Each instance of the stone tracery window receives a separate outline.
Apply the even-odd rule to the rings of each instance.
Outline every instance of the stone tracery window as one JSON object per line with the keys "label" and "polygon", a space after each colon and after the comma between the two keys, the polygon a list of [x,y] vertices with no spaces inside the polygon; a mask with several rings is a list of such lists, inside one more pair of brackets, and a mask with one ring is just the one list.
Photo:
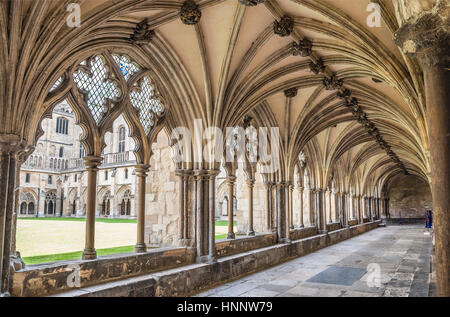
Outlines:
{"label": "stone tracery window", "polygon": [[[118,54],[112,54],[109,56],[103,53],[87,59],[78,65],[73,75],[74,81],[93,117],[98,125],[107,112],[118,102],[120,97],[128,97],[130,105],[138,110],[138,118],[147,136],[155,124],[157,117],[163,115],[165,109],[157,91],[154,87],[150,78],[140,66],[126,55]],[[126,85],[118,78],[114,76],[119,72],[128,83],[130,84]],[[117,68],[116,73],[112,69]]]}
{"label": "stone tracery window", "polygon": [[125,152],[125,129],[124,127],[120,127],[119,132],[119,145],[118,152],[120,153]]}
{"label": "stone tracery window", "polygon": [[131,194],[130,190],[126,190],[123,196],[121,203],[121,215],[124,216],[130,216],[131,214]]}
{"label": "stone tracery window", "polygon": [[45,199],[44,210],[47,215],[52,215],[55,213],[56,201],[56,194],[53,192],[48,192],[46,195]]}
{"label": "stone tracery window", "polygon": [[130,94],[130,99],[132,104],[135,108],[139,110],[139,118],[144,128],[146,134],[148,134],[155,123],[154,115],[160,115],[164,112],[164,108],[160,101],[156,92],[153,88],[148,77],[146,75],[141,81],[140,79],[139,85],[135,84],[135,88],[133,90]]}
{"label": "stone tracery window", "polygon": [[99,123],[105,113],[107,112],[110,102],[117,100],[121,95],[121,93],[115,82],[111,81],[110,72],[106,66],[103,57],[99,56],[95,56],[94,58],[88,60],[85,65],[81,64],[79,65],[79,69],[73,74],[74,80],[80,91],[86,95],[87,106],[90,110],[93,117],[97,124]]}
{"label": "stone tracery window", "polygon": [[139,66],[135,63],[130,60],[127,56],[123,55],[120,56],[115,54],[114,53],[113,57],[116,62],[119,66],[122,73],[126,81],[127,80],[128,81],[131,76],[132,76],[140,70]]}

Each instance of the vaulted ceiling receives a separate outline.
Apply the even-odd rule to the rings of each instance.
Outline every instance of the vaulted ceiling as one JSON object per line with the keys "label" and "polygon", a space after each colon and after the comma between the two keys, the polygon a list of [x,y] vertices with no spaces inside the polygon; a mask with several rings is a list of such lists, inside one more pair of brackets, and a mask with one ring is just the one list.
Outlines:
{"label": "vaulted ceiling", "polygon": [[[300,151],[304,152],[317,186],[326,186],[332,174],[342,180],[342,186],[353,186],[364,192],[405,171],[429,181],[428,145],[422,73],[416,61],[404,55],[393,41],[393,33],[399,28],[394,0],[277,0],[253,1],[257,5],[244,5],[252,1],[228,0],[196,0],[202,18],[194,25],[184,24],[179,16],[184,0],[94,0],[76,1],[34,0],[0,2],[0,34],[2,40],[0,56],[0,79],[2,114],[12,120],[0,128],[0,132],[17,133],[32,144],[41,118],[67,90],[49,99],[48,92],[52,85],[69,68],[99,50],[118,50],[152,71],[152,77],[165,102],[168,111],[166,123],[168,130],[177,126],[192,127],[194,119],[201,118],[205,126],[227,127],[239,124],[245,115],[251,115],[259,126],[279,126],[282,140],[283,178],[291,179]],[[76,28],[67,27],[67,5],[73,2],[81,5],[81,26]],[[366,11],[371,1],[380,5],[382,16],[380,27],[369,27],[366,22],[370,12]],[[153,30],[147,41],[137,42],[131,39],[139,30],[138,23],[148,31]],[[321,60],[325,67],[317,73],[311,71]],[[274,33],[274,22],[285,34]],[[280,25],[292,19],[292,29]],[[334,75],[337,80],[323,83]],[[308,52],[308,40],[313,46]]]}

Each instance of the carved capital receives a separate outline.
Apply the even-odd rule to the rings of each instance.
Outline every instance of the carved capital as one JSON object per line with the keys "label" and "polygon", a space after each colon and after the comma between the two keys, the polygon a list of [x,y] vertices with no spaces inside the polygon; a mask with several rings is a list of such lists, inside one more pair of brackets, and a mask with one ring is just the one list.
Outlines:
{"label": "carved capital", "polygon": [[294,22],[292,18],[286,15],[282,17],[280,21],[274,21],[274,26],[273,24],[274,32],[274,33],[280,36],[280,37],[284,37],[288,36],[292,33],[294,26]]}
{"label": "carved capital", "polygon": [[446,0],[442,1],[437,1],[432,9],[412,16],[394,33],[394,42],[402,49],[404,53],[418,58],[423,67],[448,66],[450,62],[450,24],[449,20],[450,12],[450,8]]}
{"label": "carved capital", "polygon": [[200,20],[202,14],[195,1],[191,0],[186,0],[183,4],[180,11],[180,18],[183,23],[187,25],[193,25],[197,24]]}
{"label": "carved capital", "polygon": [[92,156],[85,156],[84,158],[86,169],[97,170],[98,170],[97,167],[102,163],[103,159],[102,157]]}
{"label": "carved capital", "polygon": [[138,177],[146,177],[147,175],[148,170],[149,172],[150,165],[144,164],[137,164],[135,168],[135,172]]}

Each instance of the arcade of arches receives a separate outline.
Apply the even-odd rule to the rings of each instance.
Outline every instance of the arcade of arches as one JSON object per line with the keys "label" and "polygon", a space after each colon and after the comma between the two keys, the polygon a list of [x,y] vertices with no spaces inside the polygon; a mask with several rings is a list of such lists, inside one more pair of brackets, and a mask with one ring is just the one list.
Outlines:
{"label": "arcade of arches", "polygon": [[[375,227],[402,204],[393,204],[393,192],[398,193],[405,181],[416,188],[408,193],[420,196],[413,204],[425,204],[433,208],[437,286],[439,295],[450,296],[450,201],[449,8],[447,0],[161,0],[73,0],[81,6],[80,25],[75,27],[69,23],[75,13],[66,9],[70,1],[36,0],[0,1],[0,294],[5,295],[42,295],[67,290],[58,280],[30,283],[18,292],[26,274],[34,269],[25,267],[15,244],[17,214],[34,214],[37,207],[31,192],[19,192],[21,165],[34,153],[38,140],[44,133],[41,121],[52,116],[55,106],[65,101],[69,104],[80,127],[86,177],[86,233],[81,270],[90,270],[90,280],[81,279],[85,286],[106,281],[104,275],[95,280],[98,266],[107,266],[112,273],[124,260],[129,270],[116,279],[172,268],[177,264],[207,263],[213,268],[221,267],[216,258],[269,246],[282,246],[269,252],[301,253],[294,242],[306,237],[317,237],[321,247]],[[277,168],[271,172],[263,171],[264,162],[251,151],[250,133],[246,133],[244,155],[239,160],[202,160],[185,137],[186,130],[193,136],[192,143],[206,147],[209,139],[197,135],[209,127],[257,129],[279,127],[278,139],[270,137],[267,151],[278,155]],[[131,192],[125,192],[119,206],[111,206],[111,191],[97,192],[98,174],[102,164],[106,133],[113,131],[113,122],[121,115],[129,128],[128,135],[135,143],[133,172],[137,180],[131,206]],[[108,216],[115,207],[123,215],[135,214],[137,218],[136,257],[97,259],[95,244],[95,213]],[[217,216],[229,219],[227,240],[216,243],[214,222]],[[174,248],[171,252],[146,250],[156,235]],[[170,160],[170,146],[182,144],[183,160]],[[48,215],[54,213],[56,197],[50,194],[43,198]],[[171,205],[170,221],[165,221],[156,213],[164,206]],[[165,148],[154,145],[163,130],[169,138]],[[58,119],[56,130],[67,134],[68,122]],[[230,273],[225,270],[213,277],[204,274],[202,278],[212,280]],[[119,147],[124,147],[125,130],[119,132]],[[412,206],[418,210],[412,217],[421,216],[424,206]],[[370,22],[370,4],[375,4],[375,15]],[[149,256],[156,267],[145,267]],[[224,139],[223,147],[238,144]],[[157,294],[172,295],[161,287]],[[225,153],[214,153],[215,157],[225,157]],[[232,224],[237,219],[237,232]],[[176,232],[168,239],[166,234]]]}

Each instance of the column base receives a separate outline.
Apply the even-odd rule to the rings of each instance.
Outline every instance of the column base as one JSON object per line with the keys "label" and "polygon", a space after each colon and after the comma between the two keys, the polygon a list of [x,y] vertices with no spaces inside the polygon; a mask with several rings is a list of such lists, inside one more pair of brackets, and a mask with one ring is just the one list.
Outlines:
{"label": "column base", "polygon": [[250,231],[246,234],[249,236],[255,236],[255,231],[251,230],[253,231]]}
{"label": "column base", "polygon": [[25,264],[22,259],[20,253],[21,252],[16,251],[16,254],[11,254],[10,257],[10,268],[11,272],[16,272],[25,268]]}
{"label": "column base", "polygon": [[97,258],[97,254],[95,248],[91,249],[84,249],[82,256],[82,259],[85,260],[92,260]]}
{"label": "column base", "polygon": [[295,229],[294,225],[291,224],[290,227],[290,229]]}
{"label": "column base", "polygon": [[179,242],[180,246],[185,247],[192,247],[192,239],[180,239]]}
{"label": "column base", "polygon": [[229,232],[227,235],[227,239],[235,239],[235,233]]}
{"label": "column base", "polygon": [[139,243],[135,245],[135,252],[138,253],[146,253],[147,251],[147,247],[145,243]]}
{"label": "column base", "polygon": [[212,264],[217,262],[217,260],[216,256],[213,256],[209,255],[208,258],[207,263]]}
{"label": "column base", "polygon": [[210,263],[208,262],[212,259],[207,255],[205,256],[197,256],[196,259],[196,263]]}
{"label": "column base", "polygon": [[320,230],[320,232],[319,230],[320,234],[328,234],[328,230]]}

